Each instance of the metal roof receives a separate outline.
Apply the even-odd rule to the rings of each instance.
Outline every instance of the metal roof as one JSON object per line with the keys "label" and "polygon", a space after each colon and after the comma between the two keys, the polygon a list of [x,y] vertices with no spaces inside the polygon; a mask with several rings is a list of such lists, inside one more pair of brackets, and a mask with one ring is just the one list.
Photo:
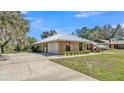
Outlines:
{"label": "metal roof", "polygon": [[52,36],[45,39],[39,41],[33,44],[35,44],[46,43],[56,41],[64,41],[77,42],[84,42],[89,43],[93,42],[87,39],[78,37],[74,35],[64,34],[66,33],[62,33],[60,34],[56,34]]}
{"label": "metal roof", "polygon": [[45,43],[57,41],[64,41],[77,42],[83,42],[94,45],[95,46],[99,48],[107,48],[103,45],[100,45],[97,43],[84,38],[79,37],[74,35],[64,34],[66,33],[62,33],[60,34],[56,34],[52,36],[47,38],[34,43],[34,45],[37,44]]}
{"label": "metal roof", "polygon": [[90,43],[98,48],[102,49],[106,49],[108,48],[104,45],[99,43],[93,42]]}
{"label": "metal roof", "polygon": [[118,41],[112,41],[108,44],[124,44],[124,40],[120,40]]}
{"label": "metal roof", "polygon": [[100,41],[101,41],[100,44],[101,42],[104,43],[109,44],[109,40],[97,39],[96,38],[95,42]]}

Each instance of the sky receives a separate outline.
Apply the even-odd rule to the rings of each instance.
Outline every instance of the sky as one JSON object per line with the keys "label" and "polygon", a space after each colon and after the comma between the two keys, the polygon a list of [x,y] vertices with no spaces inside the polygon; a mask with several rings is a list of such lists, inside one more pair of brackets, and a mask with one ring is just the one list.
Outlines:
{"label": "sky", "polygon": [[29,20],[30,24],[30,30],[28,34],[28,35],[37,39],[38,40],[42,39],[41,38],[40,36],[43,31],[56,30],[54,31],[70,34],[75,31],[75,30],[84,26],[86,26],[90,28],[92,28],[97,25],[102,26],[106,24],[110,24],[114,26],[118,24],[124,24],[124,12],[122,11],[98,11],[100,12],[92,11],[26,11],[22,12],[26,15],[27,15],[27,19]]}

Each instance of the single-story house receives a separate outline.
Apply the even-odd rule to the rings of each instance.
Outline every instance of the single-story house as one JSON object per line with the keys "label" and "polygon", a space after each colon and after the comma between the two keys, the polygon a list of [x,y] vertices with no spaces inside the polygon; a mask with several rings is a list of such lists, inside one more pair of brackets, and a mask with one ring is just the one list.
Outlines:
{"label": "single-story house", "polygon": [[56,54],[60,54],[64,51],[78,51],[89,50],[93,50],[93,48],[102,49],[100,48],[105,48],[105,46],[101,45],[103,46],[98,45],[94,42],[87,39],[78,37],[74,35],[70,35],[63,33],[59,33],[61,34],[56,34],[47,38],[37,42],[33,44],[35,46],[33,47],[38,47],[38,49],[40,52],[51,53]]}
{"label": "single-story house", "polygon": [[124,49],[124,40],[121,40],[117,41],[111,41],[109,44],[110,49],[111,48],[120,49]]}
{"label": "single-story house", "polygon": [[108,48],[122,49],[124,49],[124,40],[117,40],[119,41],[111,40],[112,41],[107,40],[97,39],[93,42],[97,42],[95,43],[106,46]]}
{"label": "single-story house", "polygon": [[107,47],[108,49],[109,47],[109,40],[96,39],[94,42],[97,42],[98,45],[103,45]]}

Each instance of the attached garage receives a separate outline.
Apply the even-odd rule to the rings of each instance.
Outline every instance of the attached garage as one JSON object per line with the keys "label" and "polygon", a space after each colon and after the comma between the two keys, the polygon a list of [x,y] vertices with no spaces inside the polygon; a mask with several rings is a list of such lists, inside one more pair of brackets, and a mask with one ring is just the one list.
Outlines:
{"label": "attached garage", "polygon": [[57,54],[59,54],[59,45],[56,41],[55,43],[48,43],[48,53]]}

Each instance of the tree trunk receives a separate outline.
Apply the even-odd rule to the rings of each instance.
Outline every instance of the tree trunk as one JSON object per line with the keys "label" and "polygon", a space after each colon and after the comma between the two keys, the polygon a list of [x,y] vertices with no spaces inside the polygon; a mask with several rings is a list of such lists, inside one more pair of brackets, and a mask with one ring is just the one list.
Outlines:
{"label": "tree trunk", "polygon": [[1,53],[4,53],[4,47],[1,46],[0,49],[1,47]]}
{"label": "tree trunk", "polygon": [[1,47],[0,45],[1,51],[1,53],[4,53],[4,47],[9,41],[8,39]]}
{"label": "tree trunk", "polygon": [[0,58],[2,55],[2,51],[0,46]]}

